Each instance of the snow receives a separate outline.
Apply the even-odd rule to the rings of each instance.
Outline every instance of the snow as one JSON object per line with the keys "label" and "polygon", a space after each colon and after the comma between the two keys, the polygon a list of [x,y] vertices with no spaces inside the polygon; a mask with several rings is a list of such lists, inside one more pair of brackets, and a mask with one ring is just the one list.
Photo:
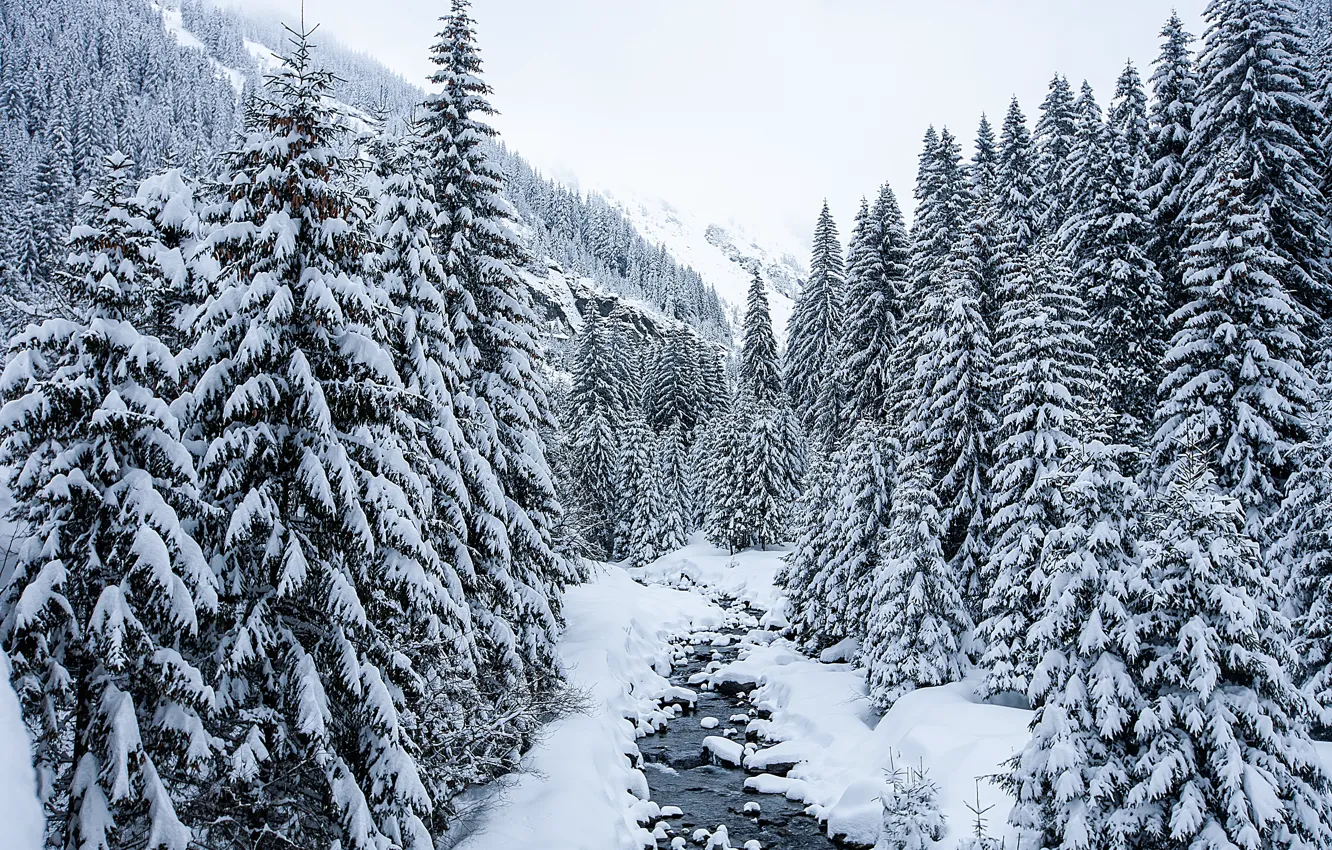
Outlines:
{"label": "snow", "polygon": [[553,723],[542,740],[524,759],[524,772],[501,787],[491,789],[484,811],[469,825],[471,833],[456,846],[460,850],[632,850],[652,843],[651,832],[634,821],[641,814],[647,821],[679,813],[647,802],[647,782],[632,760],[638,757],[636,738],[666,719],[659,700],[679,693],[665,679],[670,670],[670,638],[699,630],[716,629],[724,624],[724,611],[699,595],[659,586],[641,586],[619,567],[606,567],[590,583],[568,590],[563,600],[567,626],[559,650],[571,685],[585,693],[591,710]]}
{"label": "snow", "polygon": [[693,268],[735,314],[734,319],[743,313],[755,264],[761,269],[767,288],[775,334],[782,339],[797,296],[808,273],[800,258],[808,252],[794,246],[776,246],[770,239],[752,236],[734,223],[722,225],[677,208],[664,200],[635,197],[629,193],[602,191],[601,194],[624,214],[649,243],[663,245],[679,263]]}
{"label": "snow", "polygon": [[708,736],[703,739],[703,747],[711,756],[715,762],[731,766],[740,767],[744,758],[744,749],[742,745],[725,737],[717,736]]}
{"label": "snow", "polygon": [[732,554],[707,542],[698,533],[685,548],[665,555],[644,567],[629,570],[630,574],[641,581],[681,588],[703,587],[716,594],[734,598],[766,611],[781,611],[785,606],[784,598],[774,579],[790,549],[774,548],[765,551],[749,550],[742,553]]}
{"label": "snow", "polygon": [[162,3],[153,2],[153,8],[161,14],[166,31],[171,34],[181,47],[198,50],[206,54],[211,64],[221,73],[227,77],[235,91],[239,94],[243,92],[245,79],[243,72],[225,65],[213,58],[205,44],[196,36],[184,27],[181,11],[177,0],[163,0]]}
{"label": "snow", "polygon": [[[674,697],[693,701],[666,682],[673,650],[670,640],[688,635],[696,645],[711,645],[725,617],[712,598],[731,597],[780,611],[785,601],[773,582],[783,551],[728,553],[698,540],[640,569],[605,568],[591,584],[569,590],[564,600],[569,625],[560,649],[574,686],[588,692],[593,711],[557,722],[524,763],[526,771],[504,787],[488,789],[490,806],[457,847],[467,850],[536,850],[552,846],[577,850],[630,850],[653,845],[653,832],[643,826],[683,813],[648,801],[644,775],[633,767],[637,738],[667,718],[660,701]],[[716,761],[742,765],[753,774],[744,780],[745,789],[801,802],[834,834],[868,846],[879,841],[887,776],[900,768],[924,769],[939,789],[939,805],[949,829],[938,847],[950,850],[969,834],[973,817],[967,805],[992,806],[985,816],[991,836],[1014,847],[1015,834],[1005,826],[1012,799],[985,778],[999,773],[1028,738],[1029,711],[985,703],[974,697],[979,679],[909,692],[880,718],[867,698],[864,672],[843,661],[827,662],[811,659],[771,631],[753,630],[741,640],[737,660],[705,674],[706,685],[730,684],[748,689],[754,707],[771,713],[769,720],[753,719],[744,725],[763,742],[756,747],[719,735],[706,738],[703,746]],[[706,846],[720,831],[699,830],[695,846]],[[1319,744],[1319,753],[1332,765],[1332,744]],[[717,728],[716,718],[699,718],[700,726]],[[736,714],[729,723],[744,723],[746,717]],[[678,836],[669,846],[687,845]],[[832,655],[850,655],[851,646]]]}
{"label": "snow", "polygon": [[43,814],[36,796],[36,779],[32,764],[30,745],[26,729],[22,721],[17,696],[10,684],[10,662],[4,651],[0,648],[0,823],[4,831],[3,843],[7,850],[36,850],[42,846],[44,826]]}
{"label": "snow", "polygon": [[[899,766],[923,767],[940,789],[939,802],[951,828],[941,847],[952,847],[966,835],[971,818],[966,804],[995,805],[986,817],[995,839],[1016,837],[1003,829],[1012,798],[983,778],[1003,771],[1003,763],[1026,743],[1031,712],[981,702],[974,695],[978,681],[917,690],[902,698],[880,719],[867,697],[864,672],[841,660],[854,655],[855,646],[847,644],[824,654],[828,661],[809,659],[786,639],[760,639],[753,633],[744,639],[737,660],[707,675],[710,687],[753,688],[749,697],[756,708],[771,712],[771,719],[748,724],[767,743],[743,760],[750,772],[771,768],[787,776],[764,773],[747,778],[745,787],[763,794],[781,794],[805,804],[834,833],[871,846],[878,840],[883,810],[878,801],[886,775]],[[642,579],[740,599],[781,612],[785,599],[772,583],[784,552],[747,551],[733,555],[698,541],[632,573]],[[731,755],[741,746],[722,737],[715,740],[731,745]]]}

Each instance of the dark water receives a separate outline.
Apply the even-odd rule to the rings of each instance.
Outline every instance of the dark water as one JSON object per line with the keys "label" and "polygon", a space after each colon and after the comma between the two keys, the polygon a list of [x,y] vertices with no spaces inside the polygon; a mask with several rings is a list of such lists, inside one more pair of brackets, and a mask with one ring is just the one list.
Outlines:
{"label": "dark water", "polygon": [[[742,744],[745,740],[745,723],[729,722],[733,715],[763,716],[750,711],[751,705],[736,696],[701,690],[702,685],[688,685],[689,676],[704,670],[714,659],[726,664],[736,658],[738,646],[720,647],[682,644],[688,654],[685,663],[677,663],[670,681],[699,692],[695,711],[683,713],[670,722],[665,732],[639,739],[639,747],[644,759],[643,769],[652,792],[651,799],[662,807],[675,806],[683,810],[683,816],[661,819],[669,833],[667,840],[657,840],[660,850],[668,850],[674,837],[683,836],[691,849],[707,846],[691,841],[696,828],[713,832],[720,823],[727,827],[730,845],[738,850],[749,840],[757,840],[765,850],[827,850],[836,846],[826,837],[818,820],[804,814],[804,805],[779,795],[762,795],[744,790],[745,770],[709,763],[702,744],[704,738],[734,730],[729,738]],[[721,722],[715,729],[702,729],[699,720],[710,716]],[[745,803],[757,803],[762,811],[757,815],[744,812]],[[746,632],[743,628],[721,631],[737,640]]]}

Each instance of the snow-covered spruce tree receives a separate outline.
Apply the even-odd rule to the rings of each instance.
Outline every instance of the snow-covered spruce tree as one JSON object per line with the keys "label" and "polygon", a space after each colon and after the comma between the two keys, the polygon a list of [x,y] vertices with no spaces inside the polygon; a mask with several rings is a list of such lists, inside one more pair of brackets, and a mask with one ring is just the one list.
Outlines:
{"label": "snow-covered spruce tree", "polygon": [[1002,783],[1017,801],[1009,820],[1031,847],[1109,846],[1124,829],[1120,807],[1129,784],[1135,750],[1134,725],[1142,706],[1136,662],[1139,652],[1135,603],[1143,591],[1137,548],[1137,516],[1143,500],[1135,484],[1119,472],[1124,449],[1091,440],[1068,450],[1063,475],[1066,523],[1047,537],[1045,555],[1047,565],[1039,616],[1029,630],[1029,640],[1038,660],[1027,694],[1037,707],[1028,744],[1012,759]]}
{"label": "snow-covered spruce tree", "polygon": [[643,554],[653,552],[653,558],[684,546],[688,533],[687,518],[689,512],[686,502],[688,495],[684,492],[686,451],[683,426],[677,421],[656,437],[653,464],[650,475],[652,483],[651,497],[653,504],[651,510],[652,523],[641,543]]}
{"label": "snow-covered spruce tree", "polygon": [[198,187],[178,169],[173,168],[147,178],[140,185],[129,206],[152,230],[146,253],[145,279],[143,285],[145,310],[144,327],[176,353],[186,346],[190,312],[203,300],[202,281],[208,278],[211,269],[201,267],[209,262],[207,255],[200,256],[197,250],[199,239]]}
{"label": "snow-covered spruce tree", "polygon": [[[1235,178],[1231,166],[1243,165],[1242,196],[1247,212],[1263,216],[1261,227],[1283,267],[1269,269],[1301,310],[1324,316],[1332,315],[1332,288],[1326,261],[1330,242],[1326,221],[1328,205],[1320,189],[1327,164],[1321,142],[1329,123],[1313,100],[1319,83],[1310,72],[1309,43],[1296,22],[1296,5],[1290,0],[1210,0],[1204,15],[1208,23],[1198,64],[1200,84],[1192,134],[1186,156],[1188,183],[1184,193],[1184,212],[1189,223],[1187,246],[1193,246],[1217,233],[1196,220],[1208,218],[1218,186]],[[1223,474],[1222,486],[1231,486]]]}
{"label": "snow-covered spruce tree", "polygon": [[990,508],[991,438],[997,425],[992,354],[991,330],[982,311],[985,242],[984,218],[975,218],[966,234],[957,242],[941,273],[939,325],[927,335],[926,348],[932,352],[923,414],[929,417],[924,440],[930,448],[927,454],[935,458],[936,490],[941,510],[943,552],[974,619],[978,618],[984,593],[982,576],[989,549],[987,527]]}
{"label": "snow-covered spruce tree", "polygon": [[194,467],[174,407],[178,370],[174,354],[157,338],[142,334],[134,324],[142,319],[148,226],[129,211],[133,162],[117,153],[105,160],[105,174],[85,198],[62,278],[77,312],[73,319],[52,319],[16,335],[0,383],[0,452],[14,500],[11,519],[32,528],[0,595],[0,632],[35,745],[34,755],[42,780],[51,846],[82,847],[152,846],[184,850],[195,836],[176,808],[196,795],[191,786],[216,753],[203,719],[216,705],[200,669],[199,627],[217,610],[217,581],[192,533],[202,510]]}
{"label": "snow-covered spruce tree", "polygon": [[761,275],[756,271],[748,291],[746,313],[743,321],[739,371],[742,389],[755,399],[764,402],[774,402],[782,392],[781,364],[771,318],[769,304]]}
{"label": "snow-covered spruce tree", "polygon": [[1176,331],[1166,361],[1155,438],[1157,465],[1165,482],[1188,445],[1204,445],[1220,486],[1240,501],[1248,515],[1246,528],[1261,539],[1263,524],[1279,504],[1293,448],[1304,436],[1312,389],[1304,364],[1301,310],[1280,280],[1289,269],[1279,254],[1266,210],[1252,206],[1251,184],[1257,166],[1246,157],[1253,151],[1234,151],[1209,184],[1205,198],[1190,199],[1192,243],[1185,255],[1186,280],[1192,300],[1172,316]]}
{"label": "snow-covered spruce tree", "polygon": [[993,212],[997,231],[1003,235],[1006,258],[1029,253],[1040,233],[1040,220],[1038,200],[1039,180],[1037,153],[1024,115],[1016,98],[1011,101],[1001,130],[996,188]]}
{"label": "snow-covered spruce tree", "polygon": [[1288,621],[1271,604],[1276,591],[1255,541],[1245,533],[1245,507],[1214,479],[1204,453],[1194,451],[1176,476],[1159,511],[1157,530],[1147,539],[1143,570],[1147,594],[1145,613],[1139,623],[1141,709],[1133,726],[1136,738],[1122,820],[1129,825],[1122,846],[1133,848],[1304,848],[1332,846],[1332,781],[1307,734],[1312,704],[1293,684],[1287,672],[1296,666]]}
{"label": "snow-covered spruce tree", "polygon": [[997,144],[993,130],[986,116],[982,115],[975,140],[974,152],[968,171],[969,202],[966,233],[974,240],[971,244],[976,260],[980,265],[980,294],[981,312],[992,331],[997,321],[997,309],[1001,275],[998,265],[996,251],[1000,238],[998,223],[993,211],[998,185],[998,159]]}
{"label": "snow-covered spruce tree", "polygon": [[568,404],[569,456],[573,495],[585,517],[584,535],[603,559],[615,556],[616,523],[619,507],[616,489],[621,427],[625,418],[629,376],[623,357],[625,346],[613,331],[608,320],[602,319],[594,302],[579,332],[572,365],[572,385]]}
{"label": "snow-covered spruce tree", "polygon": [[1034,143],[1037,154],[1037,176],[1039,184],[1038,200],[1041,233],[1054,233],[1066,215],[1065,204],[1066,174],[1074,144],[1077,114],[1074,94],[1067,78],[1057,73],[1050,81],[1047,96],[1041,106],[1034,132]]}
{"label": "snow-covered spruce tree", "polygon": [[[924,440],[928,419],[925,380],[935,353],[928,349],[927,337],[941,322],[941,271],[953,246],[961,237],[967,222],[968,185],[961,163],[960,147],[950,132],[944,129],[932,148],[922,152],[919,183],[916,189],[918,204],[911,242],[909,309],[904,309],[903,329],[899,336],[891,367],[895,372],[890,414],[904,449],[909,454],[928,450]],[[932,129],[925,140],[928,146],[933,135]],[[936,459],[931,455],[926,461],[933,466]]]}
{"label": "snow-covered spruce tree", "polygon": [[1130,63],[1120,77],[1116,98],[1110,113],[1109,155],[1096,185],[1087,243],[1083,247],[1087,258],[1076,271],[1087,298],[1092,320],[1092,337],[1104,374],[1105,407],[1119,420],[1116,432],[1123,441],[1142,446],[1148,435],[1148,426],[1155,409],[1165,346],[1165,319],[1168,312],[1162,281],[1148,253],[1152,229],[1142,197],[1143,151],[1146,139],[1145,97],[1136,71]]}
{"label": "snow-covered spruce tree", "polygon": [[939,805],[939,788],[924,769],[918,770],[908,768],[904,771],[894,771],[881,797],[882,809],[882,829],[874,850],[928,850],[938,845],[947,835],[947,820]]}
{"label": "snow-covered spruce tree", "polygon": [[732,397],[727,409],[717,416],[705,430],[701,440],[705,447],[709,473],[704,490],[706,504],[703,527],[706,536],[712,543],[733,553],[748,546],[747,530],[745,462],[745,443],[749,425],[748,419],[750,402],[747,395],[741,393]]}
{"label": "snow-covered spruce tree", "polygon": [[820,631],[827,636],[852,637],[863,642],[881,574],[879,568],[883,555],[881,544],[888,530],[901,448],[886,425],[866,420],[859,423],[851,433],[845,447],[834,456],[836,471],[833,517],[822,543],[822,568],[815,582],[821,614]]}
{"label": "snow-covered spruce tree", "polygon": [[368,153],[373,166],[365,177],[371,202],[368,223],[375,247],[366,264],[376,284],[372,289],[380,315],[386,317],[387,346],[404,389],[394,413],[394,426],[403,441],[408,465],[422,483],[404,482],[402,486],[420,488],[418,512],[426,539],[434,551],[441,584],[447,590],[453,628],[458,629],[445,642],[469,644],[467,654],[471,664],[478,662],[468,633],[470,617],[462,589],[463,576],[470,569],[465,536],[465,507],[467,498],[461,466],[465,449],[457,420],[457,400],[465,367],[453,330],[454,316],[466,298],[440,262],[431,236],[439,212],[421,153],[421,138],[413,132],[400,137],[380,136],[371,143]]}
{"label": "snow-covered spruce tree", "polygon": [[423,108],[424,147],[441,214],[434,243],[446,271],[465,294],[463,309],[455,313],[455,332],[468,367],[461,396],[464,410],[460,420],[469,455],[463,466],[469,498],[468,537],[476,578],[469,592],[474,617],[495,663],[485,669],[497,674],[497,686],[519,693],[546,685],[558,674],[554,645],[559,628],[558,591],[573,578],[569,566],[550,549],[549,527],[558,509],[540,431],[550,420],[529,288],[518,272],[521,249],[510,226],[513,215],[500,193],[500,176],[482,144],[496,133],[484,120],[492,113],[467,0],[455,0],[432,52],[434,90]]}
{"label": "snow-covered spruce tree", "polygon": [[868,611],[867,632],[859,661],[867,668],[870,698],[884,709],[913,689],[959,681],[965,660],[964,641],[973,624],[950,569],[943,556],[941,542],[943,527],[929,470],[915,457],[906,457],[894,492],[887,533],[880,541],[883,548],[873,582],[874,594]]}
{"label": "snow-covered spruce tree", "polygon": [[809,279],[797,300],[788,328],[785,370],[786,382],[792,406],[811,441],[826,444],[836,429],[834,423],[819,421],[818,401],[825,382],[835,378],[832,358],[841,333],[845,278],[842,249],[836,225],[825,201],[815,228]]}
{"label": "snow-covered spruce tree", "polygon": [[[230,767],[208,803],[226,815],[210,828],[210,842],[251,843],[277,823],[288,841],[353,848],[426,847],[432,841],[424,820],[436,804],[415,755],[423,743],[404,717],[422,679],[467,663],[467,613],[446,588],[437,553],[421,533],[420,500],[395,412],[405,394],[388,348],[376,286],[362,274],[367,243],[356,226],[358,202],[349,190],[352,163],[335,151],[341,130],[326,102],[332,74],[313,69],[308,32],[295,33],[291,55],[256,100],[244,145],[226,156],[222,211],[207,244],[222,269],[196,324],[197,338],[191,352],[202,376],[192,393],[205,494],[224,516],[207,527],[206,548],[222,592],[213,652],[220,714],[214,727]],[[456,792],[443,781],[435,789]]]}
{"label": "snow-covered spruce tree", "polygon": [[1100,107],[1089,84],[1084,81],[1076,106],[1076,133],[1068,167],[1064,175],[1065,185],[1062,194],[1065,200],[1064,218],[1057,232],[1057,239],[1076,267],[1087,261],[1097,242],[1096,225],[1096,204],[1100,183],[1105,177],[1108,155],[1108,133]]}
{"label": "snow-covered spruce tree", "polygon": [[845,590],[835,587],[830,556],[840,533],[842,513],[835,460],[815,451],[809,462],[800,498],[795,506],[794,545],[777,577],[777,582],[784,588],[787,599],[787,613],[796,639],[808,649],[818,651],[834,644],[847,636],[832,628],[841,624],[840,619],[835,623],[827,614],[830,600],[838,596],[845,597]]}
{"label": "snow-covered spruce tree", "polygon": [[1161,274],[1169,307],[1172,312],[1186,303],[1187,291],[1183,284],[1183,255],[1186,244],[1185,228],[1186,219],[1182,217],[1183,191],[1187,179],[1186,154],[1191,138],[1198,86],[1191,50],[1193,36],[1187,32],[1177,13],[1173,12],[1160,33],[1163,43],[1150,80],[1153,93],[1149,118],[1149,131],[1143,187],[1143,200],[1147,205],[1151,231],[1149,255]]}
{"label": "snow-covered spruce tree", "polygon": [[1332,385],[1325,384],[1310,421],[1312,437],[1297,453],[1298,471],[1289,480],[1288,491],[1277,518],[1278,535],[1271,553],[1273,571],[1279,579],[1284,577],[1287,604],[1296,616],[1294,648],[1302,663],[1307,689],[1321,707],[1320,725],[1332,727],[1332,528],[1326,520],[1332,510],[1332,424]]}
{"label": "snow-covered spruce tree", "polygon": [[889,391],[894,379],[891,373],[892,355],[899,333],[902,301],[907,281],[909,254],[909,240],[894,192],[886,183],[868,212],[863,229],[859,227],[850,247],[845,322],[837,353],[837,377],[835,382],[844,392],[841,433],[846,434],[861,420],[886,422]]}
{"label": "snow-covered spruce tree", "polygon": [[692,442],[693,432],[700,422],[701,402],[699,387],[699,353],[697,336],[683,327],[665,329],[657,346],[644,393],[644,407],[649,425],[660,434],[678,426],[686,442]]}
{"label": "snow-covered spruce tree", "polygon": [[787,540],[791,529],[791,512],[800,492],[803,464],[800,427],[790,406],[783,395],[774,402],[754,402],[747,420],[748,426],[743,457],[744,495],[744,515],[746,519],[746,544],[764,549]]}
{"label": "snow-covered spruce tree", "polygon": [[1028,642],[1028,630],[1039,614],[1039,591],[1048,576],[1042,554],[1047,536],[1065,524],[1064,501],[1060,485],[1064,453],[1077,444],[1078,417],[1091,408],[1091,346],[1087,336],[1089,322],[1081,300],[1072,285],[1071,273],[1049,240],[1044,240],[1008,281],[1012,299],[1003,310],[995,372],[1003,390],[993,470],[993,494],[989,531],[991,549],[987,564],[986,597],[979,631],[985,645],[986,690],[992,694],[1004,691],[1026,693],[1037,658]]}
{"label": "snow-covered spruce tree", "polygon": [[629,411],[621,427],[615,489],[617,501],[617,550],[632,564],[641,565],[651,561],[658,555],[651,547],[652,534],[656,521],[656,502],[653,490],[654,480],[656,439],[639,410],[635,408]]}

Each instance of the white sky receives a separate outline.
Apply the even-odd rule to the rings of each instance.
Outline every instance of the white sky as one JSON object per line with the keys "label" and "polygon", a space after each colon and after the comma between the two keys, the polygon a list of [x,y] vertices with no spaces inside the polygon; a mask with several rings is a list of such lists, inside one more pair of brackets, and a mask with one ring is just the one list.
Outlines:
{"label": "white sky", "polygon": [[[1160,28],[1175,6],[1193,33],[1201,36],[1203,0],[474,0],[486,77],[496,91],[497,126],[509,144],[550,175],[659,198],[719,221],[733,220],[784,245],[807,246],[820,203],[827,196],[845,240],[860,198],[888,179],[908,209],[922,137],[927,125],[947,126],[962,139],[967,157],[980,114],[985,110],[998,131],[1010,96],[1016,92],[1032,126],[1053,71],[1065,73],[1076,91],[1086,77],[1104,108],[1126,59],[1133,58],[1146,81],[1158,49]],[[429,70],[427,51],[448,0],[307,0],[307,17],[347,44],[371,53],[413,81],[422,82]],[[247,7],[291,15],[297,0],[229,0]]]}

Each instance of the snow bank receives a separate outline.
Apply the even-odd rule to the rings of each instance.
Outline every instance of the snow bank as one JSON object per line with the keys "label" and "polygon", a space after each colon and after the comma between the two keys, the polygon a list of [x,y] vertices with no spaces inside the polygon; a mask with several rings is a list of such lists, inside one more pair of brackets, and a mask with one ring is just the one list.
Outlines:
{"label": "snow bank", "polygon": [[544,740],[524,760],[524,772],[500,788],[491,789],[488,807],[456,848],[466,850],[632,850],[652,845],[651,833],[636,822],[636,815],[657,816],[656,805],[645,802],[649,792],[644,775],[632,765],[638,756],[636,739],[665,720],[659,701],[678,694],[665,677],[670,671],[670,638],[698,630],[717,629],[726,622],[723,610],[698,595],[659,586],[646,587],[635,582],[622,568],[607,568],[590,583],[568,590],[563,601],[568,625],[561,642],[561,654],[571,685],[587,693],[591,712],[558,721],[547,730]]}
{"label": "snow bank", "polygon": [[973,696],[975,681],[919,690],[902,698],[880,719],[866,696],[864,673],[847,664],[818,662],[797,653],[788,641],[780,640],[769,646],[748,646],[735,663],[714,673],[715,680],[751,680],[760,686],[750,697],[756,707],[771,712],[771,719],[759,729],[770,744],[744,759],[747,770],[765,772],[747,785],[763,793],[778,793],[810,805],[810,813],[827,822],[829,832],[869,846],[877,842],[880,818],[876,791],[889,771],[905,766],[924,767],[940,788],[940,805],[950,824],[945,848],[965,837],[971,817],[966,807],[980,795],[981,806],[995,805],[987,817],[994,837],[1002,837],[1011,798],[984,778],[1002,771],[1004,762],[1026,743],[1031,712],[982,703]]}
{"label": "snow bank", "polygon": [[11,850],[38,850],[43,843],[44,818],[36,796],[36,781],[26,729],[22,723],[18,700],[10,683],[10,662],[4,651],[0,648],[0,828],[5,832],[0,844]]}
{"label": "snow bank", "polygon": [[[949,833],[941,846],[948,848],[967,835],[972,818],[966,804],[995,805],[986,816],[993,837],[1015,838],[1004,826],[1013,800],[984,778],[1004,771],[1003,763],[1026,743],[1031,712],[983,703],[974,697],[976,681],[918,690],[902,698],[881,719],[867,698],[864,673],[841,661],[855,654],[854,644],[839,645],[817,661],[802,654],[790,641],[772,638],[772,632],[754,631],[745,637],[736,661],[706,674],[707,685],[720,690],[751,689],[750,702],[771,714],[769,720],[753,720],[746,728],[762,738],[759,750],[744,757],[744,766],[754,774],[745,783],[752,790],[801,801],[834,832],[864,845],[876,843],[881,815],[876,795],[889,771],[900,766],[924,767],[940,789],[940,807],[948,819]],[[735,597],[768,611],[763,623],[779,625],[786,601],[773,581],[786,551],[727,553],[697,539],[688,546],[632,573],[645,580]]]}
{"label": "snow bank", "polygon": [[[688,546],[663,556],[645,567],[629,570],[630,574],[643,581],[680,588],[704,587],[720,595],[735,598],[779,617],[785,606],[785,600],[775,582],[775,577],[790,549],[783,547],[762,551],[752,550],[731,554],[709,543],[699,534],[694,536]],[[774,625],[785,624],[779,620]]]}

